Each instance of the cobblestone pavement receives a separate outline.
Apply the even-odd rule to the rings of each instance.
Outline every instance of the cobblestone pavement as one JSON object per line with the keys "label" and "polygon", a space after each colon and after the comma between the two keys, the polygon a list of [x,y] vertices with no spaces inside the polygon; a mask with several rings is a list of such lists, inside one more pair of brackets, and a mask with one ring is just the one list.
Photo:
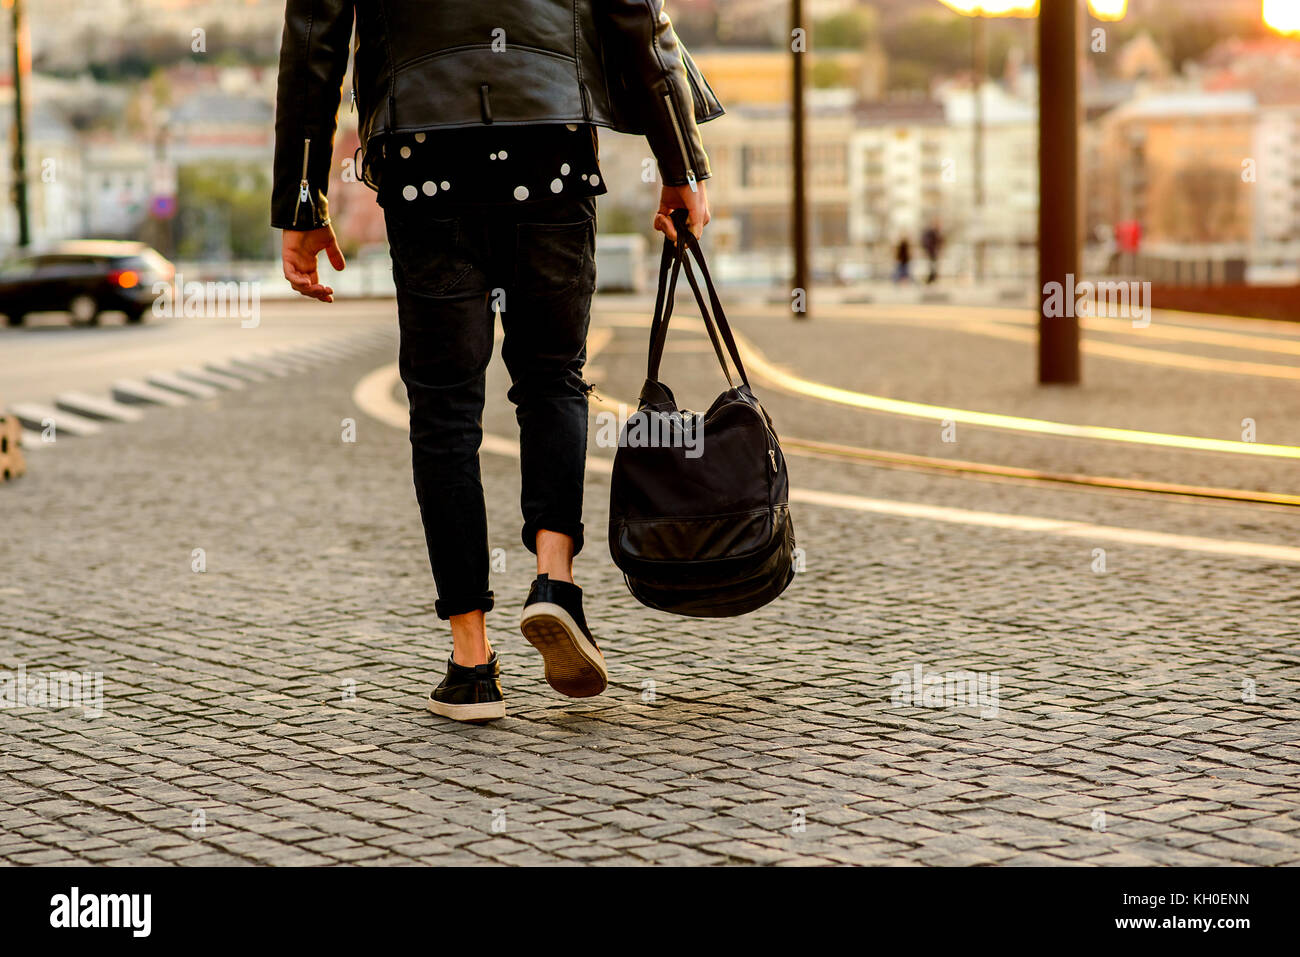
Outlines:
{"label": "cobblestone pavement", "polygon": [[[490,629],[502,657],[510,717],[481,729],[444,722],[422,708],[447,652],[416,515],[405,435],[360,413],[350,394],[362,375],[394,358],[392,344],[352,360],[181,407],[151,411],[145,421],[31,453],[29,475],[0,491],[0,669],[103,672],[103,713],[31,707],[0,710],[0,861],[27,864],[459,863],[1284,864],[1300,863],[1298,565],[1111,544],[1098,574],[1090,544],[1076,539],[802,505],[795,516],[807,566],[782,600],[740,620],[694,621],[649,612],[630,599],[602,544],[608,482],[594,473],[588,483],[589,547],[577,563],[591,621],[610,662],[611,689],[597,700],[557,698],[512,621],[533,574],[518,537],[517,462],[483,456],[493,538],[504,557]],[[1285,511],[965,480],[811,459],[791,459],[798,487],[1294,545],[1298,521]],[[805,375],[862,389],[871,343],[847,325],[832,342],[820,324],[779,353],[780,330],[767,319],[739,324],[761,346]],[[892,422],[763,392],[782,431],[888,447]],[[977,702],[899,699],[899,675],[968,671],[998,682]],[[639,385],[641,332],[620,330],[597,362],[603,391],[631,396]],[[664,375],[692,402],[718,391],[717,373],[684,336]],[[493,364],[488,431],[514,434],[499,363]],[[1052,459],[1047,440],[1009,440],[1037,458]],[[345,418],[356,419],[356,442],[340,441]]]}

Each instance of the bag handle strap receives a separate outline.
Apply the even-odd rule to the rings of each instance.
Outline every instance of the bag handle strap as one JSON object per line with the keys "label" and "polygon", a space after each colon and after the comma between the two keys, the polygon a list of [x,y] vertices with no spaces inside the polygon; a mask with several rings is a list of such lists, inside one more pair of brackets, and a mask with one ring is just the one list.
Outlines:
{"label": "bag handle strap", "polygon": [[[728,353],[743,383],[748,387],[749,382],[733,335],[722,310],[720,299],[710,276],[697,240],[686,226],[687,209],[673,210],[672,216],[678,237],[676,243],[665,238],[659,273],[654,316],[651,327],[647,372],[648,379],[657,380],[674,302],[679,272],[684,268],[719,363],[731,387],[736,387],[726,357]],[[700,267],[712,308],[706,302],[687,255],[688,248]]]}
{"label": "bag handle strap", "polygon": [[[712,307],[712,318],[716,324],[726,345],[728,353],[744,385],[749,386],[749,381],[741,359],[739,350],[716,289],[709,273],[698,239],[688,229],[685,233],[686,244],[700,268]],[[704,305],[689,262],[685,261],[686,273],[703,313]]]}
{"label": "bag handle strap", "polygon": [[655,310],[651,326],[646,377],[656,381],[666,341],[667,330],[673,307],[677,282],[682,260],[679,248],[674,247],[673,243],[665,237],[659,271]]}

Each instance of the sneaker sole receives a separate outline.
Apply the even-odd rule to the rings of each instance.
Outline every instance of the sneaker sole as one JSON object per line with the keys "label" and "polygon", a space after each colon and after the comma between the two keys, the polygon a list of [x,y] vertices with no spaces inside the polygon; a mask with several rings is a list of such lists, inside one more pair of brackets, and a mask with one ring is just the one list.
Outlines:
{"label": "sneaker sole", "polygon": [[608,681],[603,655],[584,635],[571,615],[557,603],[537,602],[525,608],[521,615],[520,628],[524,636],[543,656],[545,679],[554,690],[565,696],[579,698],[599,695],[606,689]]}
{"label": "sneaker sole", "polygon": [[427,700],[427,707],[430,712],[454,720],[467,723],[480,723],[506,717],[505,701],[473,703],[475,704],[452,704],[441,702],[429,696]]}

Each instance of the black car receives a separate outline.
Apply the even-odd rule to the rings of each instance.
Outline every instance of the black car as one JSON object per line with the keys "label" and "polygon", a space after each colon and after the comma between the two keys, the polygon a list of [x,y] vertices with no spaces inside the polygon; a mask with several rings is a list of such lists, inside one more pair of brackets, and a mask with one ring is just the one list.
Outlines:
{"label": "black car", "polygon": [[122,311],[128,323],[140,322],[158,295],[155,283],[173,281],[175,267],[154,249],[140,242],[86,240],[66,242],[39,253],[24,254],[0,266],[0,309],[10,326],[22,325],[26,313],[46,311],[66,311],[76,323],[95,324],[103,311]]}

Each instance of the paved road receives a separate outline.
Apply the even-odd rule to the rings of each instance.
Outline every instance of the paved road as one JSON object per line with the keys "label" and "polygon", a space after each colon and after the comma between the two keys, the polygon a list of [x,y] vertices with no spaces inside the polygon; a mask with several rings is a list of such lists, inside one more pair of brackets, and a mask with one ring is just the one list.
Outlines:
{"label": "paved road", "polygon": [[74,326],[55,314],[37,316],[27,327],[0,327],[0,406],[21,402],[46,402],[65,390],[104,392],[115,380],[210,361],[220,361],[240,354],[307,345],[344,331],[374,328],[391,323],[392,304],[379,301],[350,304],[346,314],[320,303],[318,309],[306,304],[266,303],[259,306],[255,324],[245,328],[238,314],[216,318],[148,318],[140,325],[126,325],[109,315],[99,327]]}
{"label": "paved road", "polygon": [[[807,565],[784,599],[742,620],[691,621],[649,612],[632,602],[600,544],[608,482],[590,475],[587,512],[592,545],[577,562],[592,624],[610,658],[611,691],[590,702],[556,698],[541,678],[539,660],[510,624],[532,575],[518,542],[517,462],[503,455],[483,457],[494,545],[504,550],[491,633],[503,659],[510,717],[484,729],[451,725],[423,711],[423,699],[446,654],[410,484],[405,436],[355,406],[354,383],[394,358],[391,342],[346,362],[146,416],[145,421],[34,453],[31,474],[0,492],[0,668],[103,672],[103,713],[34,707],[0,710],[0,860],[16,863],[491,863],[1276,864],[1300,862],[1296,564],[1109,543],[1102,574],[1091,543],[1059,535],[804,505],[795,514]],[[1290,512],[1009,485],[798,458],[793,479],[802,488],[1273,543],[1297,542]],[[790,396],[770,396],[779,427],[846,438],[865,420]],[[603,392],[632,394],[638,377],[640,332],[619,329],[597,359]],[[804,373],[847,382],[868,346],[843,337],[830,349],[781,355]],[[710,358],[684,337],[664,367],[691,400],[718,389]],[[984,695],[904,694],[919,674],[974,672]],[[498,362],[484,424],[491,434],[514,434]],[[757,318],[740,327],[771,352],[780,331]],[[357,420],[356,442],[340,440],[346,418]]]}

